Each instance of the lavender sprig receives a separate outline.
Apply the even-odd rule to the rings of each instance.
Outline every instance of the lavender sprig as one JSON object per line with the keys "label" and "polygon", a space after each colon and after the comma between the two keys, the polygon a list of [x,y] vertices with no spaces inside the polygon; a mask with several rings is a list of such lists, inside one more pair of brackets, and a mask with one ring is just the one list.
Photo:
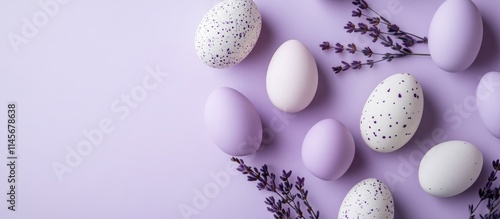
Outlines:
{"label": "lavender sprig", "polygon": [[[382,23],[386,25],[389,32],[388,34],[391,34],[396,36],[413,37],[417,38],[419,39],[418,43],[428,43],[428,39],[425,37],[421,37],[417,35],[401,30],[396,24],[394,24],[387,19],[382,16],[376,11],[372,8],[369,5],[365,0],[355,0],[351,3],[359,8],[352,12],[352,16],[355,17],[359,17],[363,16],[367,17],[366,20],[368,21],[375,26],[376,26],[380,23]],[[364,14],[363,14],[362,10],[368,10],[376,14],[379,17],[374,17]]]}
{"label": "lavender sprig", "polygon": [[[369,58],[374,55],[381,56],[381,58],[376,60],[369,59],[364,62],[360,61],[352,61],[350,62],[342,61],[340,65],[332,68],[335,73],[339,73],[351,69],[361,69],[361,67],[365,65],[371,68],[377,63],[384,61],[390,62],[394,59],[410,56],[430,56],[430,54],[415,53],[409,48],[417,44],[427,44],[428,40],[427,37],[421,37],[402,30],[398,25],[392,23],[370,7],[368,3],[364,0],[353,0],[353,4],[358,7],[352,11],[352,16],[360,18],[365,17],[369,24],[361,22],[356,25],[356,24],[350,21],[343,27],[347,33],[358,33],[362,35],[367,35],[371,37],[373,43],[379,41],[381,45],[390,49],[392,52],[377,53],[372,51],[370,47],[366,47],[361,50],[353,43],[347,44],[347,47],[337,42],[333,47],[328,41],[324,41],[320,46],[322,50],[334,49],[336,54],[346,51],[352,54],[360,52]],[[370,11],[376,14],[376,16],[371,16],[363,12],[365,11]],[[382,31],[379,27],[383,23],[386,27],[386,32]]]}
{"label": "lavender sprig", "polygon": [[412,55],[417,56],[426,56],[429,54],[423,54],[415,53],[410,49],[406,47],[394,43],[390,37],[383,37],[383,45],[390,48],[397,53],[382,53],[374,52],[370,47],[366,47],[361,50],[353,43],[347,45],[347,47],[339,43],[335,43],[335,47],[331,47],[330,42],[324,42],[323,44],[328,45],[328,49],[335,49],[335,53],[341,53],[346,51],[352,54],[357,53],[361,53],[369,58],[373,56],[380,56],[381,58],[377,60],[369,59],[365,62],[359,61],[353,61],[349,63],[344,61],[341,62],[341,65],[336,66],[332,68],[336,74],[351,69],[361,69],[361,67],[365,65],[371,68],[377,63],[384,61],[390,62],[394,59],[401,58]]}
{"label": "lavender sprig", "polygon": [[500,184],[494,187],[493,182],[494,184],[497,178],[496,174],[500,171],[500,160],[496,159],[498,160],[492,162],[493,168],[494,169],[489,176],[486,184],[484,188],[479,189],[479,195],[480,201],[475,205],[469,205],[469,211],[470,215],[469,219],[476,219],[476,212],[479,206],[485,201],[487,201],[486,207],[488,211],[486,214],[479,214],[480,219],[500,219],[499,204],[500,206]]}
{"label": "lavender sprig", "polygon": [[[305,179],[298,177],[295,183],[291,183],[289,179],[293,171],[282,171],[282,175],[279,177],[282,182],[277,185],[275,181],[276,175],[268,171],[267,165],[263,165],[260,169],[246,165],[243,160],[234,157],[230,160],[239,164],[237,170],[247,176],[247,181],[254,181],[258,182],[256,187],[260,190],[265,190],[273,192],[277,195],[277,199],[273,196],[266,197],[265,204],[268,205],[267,210],[272,213],[275,218],[278,219],[291,218],[290,209],[293,209],[297,216],[296,219],[306,219],[301,208],[301,201],[306,207],[310,219],[319,219],[319,211],[315,212],[307,199],[308,191],[304,189],[304,183]],[[299,193],[293,193],[294,187]],[[286,204],[290,207],[285,208]],[[296,201],[297,197],[299,200]]]}

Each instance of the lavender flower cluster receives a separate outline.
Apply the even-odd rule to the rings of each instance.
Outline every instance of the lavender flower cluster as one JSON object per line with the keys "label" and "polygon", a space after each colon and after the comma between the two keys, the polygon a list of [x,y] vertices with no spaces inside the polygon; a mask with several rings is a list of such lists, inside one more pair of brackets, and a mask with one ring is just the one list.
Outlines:
{"label": "lavender flower cluster", "polygon": [[500,219],[500,213],[498,210],[500,203],[500,184],[495,187],[493,185],[497,178],[496,174],[500,169],[500,160],[492,161],[493,169],[494,169],[491,173],[485,186],[479,190],[479,197],[480,199],[477,205],[469,205],[469,211],[470,215],[469,219],[476,219],[475,214],[482,202],[486,201],[486,207],[488,212],[485,214],[479,214],[480,219]]}
{"label": "lavender flower cluster", "polygon": [[[392,51],[383,53],[379,52],[374,52],[370,47],[366,47],[360,50],[354,43],[347,44],[347,48],[343,44],[337,43],[333,47],[327,40],[320,44],[320,49],[325,50],[334,49],[337,54],[346,51],[352,54],[359,52],[370,58],[374,55],[382,57],[376,60],[368,59],[364,62],[359,60],[350,62],[342,61],[342,65],[339,65],[332,68],[335,73],[339,73],[351,69],[360,69],[364,65],[370,66],[371,69],[376,63],[384,61],[390,62],[394,59],[409,56],[429,56],[429,54],[414,53],[410,48],[414,45],[419,44],[427,44],[428,40],[427,37],[421,37],[402,30],[398,25],[392,23],[371,8],[365,0],[355,0],[351,3],[357,7],[356,10],[352,11],[352,17],[358,17],[356,18],[366,17],[367,23],[360,22],[357,25],[350,21],[343,27],[347,33],[358,33],[362,35],[368,34],[372,39],[373,44],[378,41],[385,47],[389,48]],[[367,14],[370,12],[375,13],[377,16],[371,16]],[[386,30],[385,32],[380,29],[380,26],[385,26]]]}
{"label": "lavender flower cluster", "polygon": [[[239,164],[237,170],[247,176],[247,180],[257,182],[257,188],[260,190],[266,190],[275,193],[278,197],[270,196],[265,199],[265,204],[268,205],[267,210],[272,213],[276,219],[287,219],[291,218],[291,213],[290,208],[293,209],[296,214],[296,219],[305,219],[301,204],[305,205],[305,207],[310,219],[319,219],[320,211],[314,211],[308,200],[308,190],[304,189],[305,182],[305,178],[298,177],[294,184],[289,180],[293,171],[282,170],[282,175],[278,178],[282,181],[278,184],[276,182],[276,175],[269,172],[267,165],[263,165],[260,169],[246,165],[242,159],[234,158],[234,157],[230,160]],[[294,189],[298,190],[294,193]]]}

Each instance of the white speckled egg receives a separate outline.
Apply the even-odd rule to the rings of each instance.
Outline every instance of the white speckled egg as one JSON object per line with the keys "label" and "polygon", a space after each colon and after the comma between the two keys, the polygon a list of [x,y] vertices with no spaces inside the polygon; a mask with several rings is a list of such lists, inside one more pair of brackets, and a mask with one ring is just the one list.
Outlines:
{"label": "white speckled egg", "polygon": [[370,178],[362,181],[357,184],[348,192],[341,205],[338,216],[339,219],[367,219],[371,218],[378,219],[394,219],[394,201],[391,192],[383,182],[374,178]]}
{"label": "white speckled egg", "polygon": [[260,35],[262,23],[261,15],[255,3],[251,0],[226,0],[214,6],[203,18],[198,27],[195,37],[195,44],[196,52],[203,62],[214,68],[226,68],[239,63],[249,54],[255,45]]}
{"label": "white speckled egg", "polygon": [[344,124],[334,119],[324,119],[313,126],[306,135],[302,147],[302,159],[307,169],[315,176],[323,180],[335,180],[342,176],[349,168],[353,160],[355,153],[355,142],[350,132]]}
{"label": "white speckled egg", "polygon": [[430,24],[429,35],[429,49],[432,59],[438,67],[449,72],[457,72],[466,70],[475,60],[479,52],[482,43],[483,35],[483,24],[480,12],[472,0],[446,0],[438,9],[435,13]]}
{"label": "white speckled egg", "polygon": [[495,137],[500,138],[500,76],[500,72],[489,72],[482,77],[479,84],[477,88],[476,94],[477,106],[479,114],[484,124],[490,133],[492,133]]}
{"label": "white speckled egg", "polygon": [[224,152],[232,156],[243,156],[251,154],[257,151],[261,144],[262,140],[262,125],[260,117],[252,103],[241,93],[231,88],[223,87],[214,90],[210,95],[206,103],[205,110],[205,121],[208,132],[215,144]]}
{"label": "white speckled egg", "polygon": [[271,60],[267,71],[266,84],[267,93],[274,106],[282,111],[289,113],[293,113],[298,112],[306,108],[311,102],[316,94],[318,83],[318,71],[314,57],[306,46],[297,40],[289,40],[281,45],[274,54]]}
{"label": "white speckled egg", "polygon": [[448,197],[457,195],[468,189],[477,179],[482,169],[483,163],[483,157],[481,152],[477,147],[470,143],[463,141],[449,141],[437,145],[432,148],[426,153],[421,161],[419,169],[419,179],[422,189],[429,194],[440,197]]}
{"label": "white speckled egg", "polygon": [[424,101],[422,89],[416,78],[409,74],[405,73],[399,73],[391,76],[387,78],[378,85],[370,95],[364,106],[361,117],[360,126],[361,134],[364,141],[370,148],[376,151],[385,153],[394,151],[405,145],[412,137],[416,131],[421,121],[424,105]]}

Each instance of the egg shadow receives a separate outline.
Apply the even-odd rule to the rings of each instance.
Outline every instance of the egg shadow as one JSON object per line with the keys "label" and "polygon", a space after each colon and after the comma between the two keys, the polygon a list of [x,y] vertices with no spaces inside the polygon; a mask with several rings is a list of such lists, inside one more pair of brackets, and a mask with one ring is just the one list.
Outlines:
{"label": "egg shadow", "polygon": [[351,176],[357,176],[364,171],[365,171],[366,161],[366,150],[362,150],[362,148],[360,148],[365,146],[363,141],[362,140],[360,141],[355,139],[355,153],[354,158],[351,165],[345,174]]}
{"label": "egg shadow", "polygon": [[479,51],[478,55],[473,63],[468,70],[473,72],[477,71],[482,74],[486,72],[482,72],[485,67],[489,68],[493,68],[498,61],[498,56],[500,52],[498,48],[499,48],[499,43],[497,37],[494,32],[494,27],[492,27],[491,22],[483,18],[483,38],[481,47]]}
{"label": "egg shadow", "polygon": [[393,196],[394,208],[394,218],[402,219],[405,218],[410,218],[411,215],[406,214],[405,209],[403,208],[399,205],[399,201]]}
{"label": "egg shadow", "polygon": [[253,49],[248,55],[238,66],[244,68],[251,67],[258,63],[263,63],[261,62],[268,63],[271,59],[263,59],[266,57],[271,57],[274,51],[270,50],[273,40],[273,35],[271,29],[265,21],[263,14],[262,16],[262,23],[261,32],[257,41]]}
{"label": "egg shadow", "polygon": [[278,153],[279,147],[275,147],[279,145],[281,140],[283,139],[279,132],[275,130],[271,124],[273,120],[272,119],[274,115],[270,115],[270,117],[261,117],[263,134],[262,137],[262,141],[260,146],[256,153],[259,156],[272,156],[272,154]]}
{"label": "egg shadow", "polygon": [[271,150],[272,150],[277,143],[275,142],[279,142],[279,139],[275,139],[279,136],[271,129],[267,127],[269,127],[269,124],[265,124],[263,120],[263,133],[262,140],[261,144],[259,148],[256,152],[257,155],[267,154],[268,153],[273,153],[268,151]]}
{"label": "egg shadow", "polygon": [[331,97],[330,93],[332,93],[332,92],[328,83],[328,79],[325,74],[322,70],[318,68],[318,85],[316,93],[312,101],[308,107],[307,106],[306,110],[309,109],[309,110],[314,109],[320,109],[322,105],[328,101]]}

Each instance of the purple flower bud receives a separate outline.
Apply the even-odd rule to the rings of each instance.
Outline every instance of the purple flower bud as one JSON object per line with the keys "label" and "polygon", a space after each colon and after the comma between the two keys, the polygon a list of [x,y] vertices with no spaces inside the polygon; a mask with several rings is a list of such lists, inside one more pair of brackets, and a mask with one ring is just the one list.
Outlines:
{"label": "purple flower bud", "polygon": [[335,66],[337,67],[332,67],[332,68],[335,73],[336,74],[340,73],[342,70],[342,66]]}
{"label": "purple flower bud", "polygon": [[367,25],[363,23],[358,23],[358,28],[355,29],[355,32],[358,32],[362,34],[365,34],[369,29]]}
{"label": "purple flower bud", "polygon": [[357,50],[357,48],[355,44],[351,43],[352,44],[348,44],[347,48],[348,47],[346,50],[350,53],[354,54]]}
{"label": "purple flower bud", "polygon": [[393,24],[389,24],[387,27],[388,31],[391,33],[397,33],[400,29],[397,25]]}
{"label": "purple flower bud", "polygon": [[352,17],[361,17],[362,15],[362,13],[360,9],[355,9],[357,10],[352,11]]}
{"label": "purple flower bud", "polygon": [[362,53],[366,56],[371,57],[373,54],[373,52],[370,47],[365,47],[362,51]]}
{"label": "purple flower bud", "polygon": [[373,17],[369,18],[366,18],[367,21],[374,26],[377,26],[380,22],[380,18],[378,17]]}
{"label": "purple flower bud", "polygon": [[322,50],[329,50],[331,47],[330,43],[327,41],[325,41],[318,46],[320,46]]}
{"label": "purple flower bud", "polygon": [[342,44],[338,43],[336,43],[335,48],[335,52],[338,53],[342,53],[344,49],[344,46]]}
{"label": "purple flower bud", "polygon": [[348,34],[349,33],[350,33],[354,32],[356,28],[355,24],[350,21],[349,21],[344,28]]}
{"label": "purple flower bud", "polygon": [[348,63],[344,61],[342,61],[343,66],[342,67],[342,71],[345,71],[350,69],[351,67],[352,66]]}
{"label": "purple flower bud", "polygon": [[362,65],[361,61],[353,61],[351,64],[353,69],[361,69]]}
{"label": "purple flower bud", "polygon": [[367,60],[367,65],[371,66],[369,67],[372,68],[373,67],[375,63],[374,60]]}

